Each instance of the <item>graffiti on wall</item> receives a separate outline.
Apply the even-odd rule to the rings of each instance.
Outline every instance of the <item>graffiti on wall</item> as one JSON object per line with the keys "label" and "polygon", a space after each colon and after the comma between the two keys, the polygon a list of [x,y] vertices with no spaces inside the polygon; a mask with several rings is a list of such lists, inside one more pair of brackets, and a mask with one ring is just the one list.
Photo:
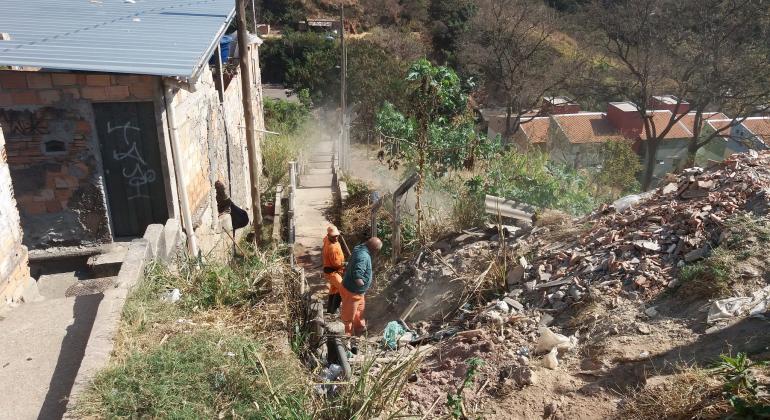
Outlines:
{"label": "graffiti on wall", "polygon": [[126,198],[129,200],[151,198],[147,195],[142,193],[141,187],[155,181],[156,177],[155,171],[148,166],[147,162],[139,150],[136,141],[129,140],[129,132],[141,133],[141,128],[134,126],[130,121],[120,125],[113,126],[109,121],[107,124],[107,132],[110,134],[116,131],[120,131],[122,135],[122,140],[127,147],[126,151],[121,152],[116,149],[113,152],[113,159],[123,164],[122,174],[130,186],[134,188],[135,192]]}
{"label": "graffiti on wall", "polygon": [[47,118],[45,117],[46,108],[42,108],[34,112],[30,111],[20,111],[0,109],[0,125],[2,125],[4,132],[7,137],[34,136],[48,134]]}

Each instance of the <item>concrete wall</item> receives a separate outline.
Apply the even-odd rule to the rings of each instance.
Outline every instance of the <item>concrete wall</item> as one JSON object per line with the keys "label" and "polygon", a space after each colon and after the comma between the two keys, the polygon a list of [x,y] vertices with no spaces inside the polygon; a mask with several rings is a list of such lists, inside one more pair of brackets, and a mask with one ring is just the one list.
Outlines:
{"label": "concrete wall", "polygon": [[19,216],[16,206],[9,168],[6,159],[5,142],[2,130],[0,130],[0,231],[3,235],[0,235],[0,306],[19,297],[18,289],[23,289],[29,282],[30,278],[27,249],[22,243],[22,234]]}
{"label": "concrete wall", "polygon": [[[185,188],[189,197],[196,237],[203,252],[226,249],[230,239],[222,231],[230,229],[228,217],[219,218],[217,210],[213,185],[218,180],[224,183],[234,203],[248,212],[252,218],[248,157],[242,97],[241,77],[239,73],[231,79],[224,92],[222,105],[211,70],[205,67],[193,91],[177,90],[173,96],[172,103],[176,111],[178,133],[186,180]],[[256,89],[255,96],[256,129],[265,130],[261,104],[261,89]]]}
{"label": "concrete wall", "polygon": [[106,201],[104,192],[101,160],[92,104],[96,102],[153,101],[160,105],[159,79],[151,76],[5,71],[0,72],[0,125],[5,130],[9,165],[18,203],[24,235],[24,243],[32,249],[48,248],[54,246],[73,246],[109,242],[111,238]]}
{"label": "concrete wall", "polygon": [[551,160],[560,163],[569,165],[575,168],[580,168],[595,167],[603,163],[603,157],[601,151],[603,143],[571,143],[563,132],[553,120],[547,144],[547,151]]}

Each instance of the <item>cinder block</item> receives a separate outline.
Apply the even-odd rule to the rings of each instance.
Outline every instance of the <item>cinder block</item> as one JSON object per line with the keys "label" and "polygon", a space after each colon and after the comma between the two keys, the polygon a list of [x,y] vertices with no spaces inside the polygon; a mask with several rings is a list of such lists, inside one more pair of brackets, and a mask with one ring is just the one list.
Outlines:
{"label": "cinder block", "polygon": [[89,86],[81,88],[81,96],[84,98],[97,101],[103,100],[107,100],[106,92],[104,87],[93,87]]}
{"label": "cinder block", "polygon": [[107,98],[111,100],[121,100],[129,98],[129,88],[126,86],[109,86],[105,88]]}
{"label": "cinder block", "polygon": [[134,239],[129,246],[117,277],[116,282],[117,286],[129,288],[134,286],[142,276],[144,272],[144,267],[150,256],[148,242],[145,238]]}
{"label": "cinder block", "polygon": [[178,219],[172,218],[166,222],[163,233],[164,239],[163,243],[164,247],[162,255],[164,260],[170,259],[175,253],[181,237],[182,229]]}
{"label": "cinder block", "polygon": [[43,90],[38,93],[41,101],[45,105],[49,105],[60,101],[61,97],[60,91],[51,89],[49,90]]}
{"label": "cinder block", "polygon": [[152,224],[147,227],[145,232],[143,238],[147,240],[150,249],[150,253],[153,258],[158,258],[161,252],[160,248],[164,231],[164,226],[160,224]]}

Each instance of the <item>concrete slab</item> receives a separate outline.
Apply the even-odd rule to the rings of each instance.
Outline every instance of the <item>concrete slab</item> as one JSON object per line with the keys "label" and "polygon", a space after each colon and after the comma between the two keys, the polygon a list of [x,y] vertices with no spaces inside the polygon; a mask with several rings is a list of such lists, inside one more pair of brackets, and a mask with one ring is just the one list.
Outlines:
{"label": "concrete slab", "polygon": [[47,300],[22,305],[9,312],[0,322],[0,405],[0,419],[57,419],[63,416],[70,393],[84,353],[99,305],[103,298],[102,294],[69,298],[62,297],[67,286],[79,281],[75,273],[64,273],[45,277],[40,285]]}
{"label": "concrete slab", "polygon": [[327,193],[331,194],[332,174],[326,174],[324,175],[304,175],[300,176],[300,187],[310,189],[315,188],[319,188],[328,189]]}
{"label": "concrete slab", "polygon": [[64,298],[67,289],[81,280],[75,273],[68,272],[66,273],[50,274],[41,276],[38,280],[38,288],[42,296],[48,299]]}
{"label": "concrete slab", "polygon": [[129,248],[127,246],[115,244],[111,251],[93,256],[88,259],[87,264],[94,277],[104,277],[113,276],[117,274]]}

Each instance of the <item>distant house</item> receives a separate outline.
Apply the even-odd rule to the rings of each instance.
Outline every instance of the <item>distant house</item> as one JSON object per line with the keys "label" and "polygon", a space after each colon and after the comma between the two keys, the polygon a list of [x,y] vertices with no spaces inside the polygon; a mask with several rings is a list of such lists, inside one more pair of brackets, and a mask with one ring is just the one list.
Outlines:
{"label": "distant house", "polygon": [[[141,237],[148,225],[166,222],[170,217],[182,221],[188,238],[195,238],[204,252],[223,242],[219,236],[225,228],[218,214],[213,185],[218,180],[224,182],[236,204],[248,209],[250,192],[239,72],[227,78],[210,57],[220,54],[219,45],[235,14],[232,0],[154,0],[150,2],[63,2],[55,0],[38,0],[25,2],[0,1],[0,28],[11,35],[11,41],[0,41],[0,66],[12,66],[15,70],[0,70],[0,128],[5,133],[7,161],[19,211],[24,245],[33,250],[61,247],[93,248],[124,238]],[[248,59],[254,63],[257,129],[264,129],[257,53],[258,38],[253,37]],[[40,16],[41,21],[31,26],[29,16]]]}
{"label": "distant house", "polygon": [[[625,141],[643,158],[646,152],[644,142],[647,138],[642,118],[636,105],[630,102],[613,102],[608,104],[607,113],[595,112],[582,112],[574,114],[552,115],[551,119],[555,122],[554,131],[549,137],[551,141],[547,148],[551,159],[577,167],[597,167],[602,164],[603,157],[601,153],[602,145],[609,141]],[[692,134],[681,121],[674,124],[672,128],[663,138],[656,155],[657,164],[654,177],[660,177],[669,172],[679,164],[686,151],[687,142]],[[665,110],[650,111],[652,115],[651,122],[658,132],[667,126],[672,116],[671,111]]]}
{"label": "distant house", "polygon": [[[580,106],[571,99],[565,96],[547,96],[542,99],[540,108],[523,113],[520,117],[519,128],[515,130],[512,136],[513,145],[520,150],[529,150],[533,144],[544,149],[547,136],[548,124],[545,123],[550,115],[555,115],[577,113],[581,110]],[[499,135],[503,137],[506,127],[507,113],[505,108],[491,108],[481,110],[482,129],[486,132],[488,137],[493,138]],[[516,124],[514,113],[511,124]]]}
{"label": "distant house", "polygon": [[766,116],[760,117],[749,117],[739,123],[727,118],[721,119],[712,119],[708,121],[704,133],[711,134],[720,130],[719,141],[710,142],[706,148],[707,157],[712,160],[722,160],[734,153],[744,153],[751,149],[758,150],[767,150],[770,146],[770,117]]}
{"label": "distant house", "polygon": [[547,147],[548,154],[552,160],[570,165],[576,168],[595,167],[601,165],[603,159],[601,155],[602,145],[609,141],[627,141],[621,134],[617,128],[611,124],[605,113],[597,112],[582,112],[574,114],[565,114],[552,116],[553,128]]}
{"label": "distant house", "polygon": [[546,151],[549,137],[551,130],[552,119],[549,117],[528,117],[520,125],[519,130],[512,136],[513,143],[518,150],[523,151],[538,150],[544,152]]}

